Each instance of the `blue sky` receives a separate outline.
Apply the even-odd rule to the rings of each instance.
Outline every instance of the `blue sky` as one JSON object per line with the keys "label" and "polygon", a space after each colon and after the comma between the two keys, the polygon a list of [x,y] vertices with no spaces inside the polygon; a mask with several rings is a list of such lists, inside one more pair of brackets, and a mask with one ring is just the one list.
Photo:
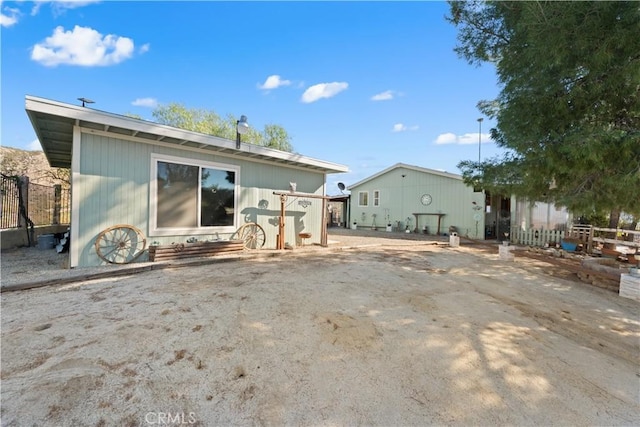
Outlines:
{"label": "blue sky", "polygon": [[[456,29],[444,19],[449,6],[441,1],[409,2],[242,2],[78,1],[1,2],[1,97],[2,145],[32,150],[41,149],[23,107],[26,94],[78,105],[80,96],[96,101],[89,107],[117,114],[134,113],[148,120],[155,105],[177,102],[191,108],[213,110],[221,116],[246,115],[251,126],[261,130],[267,124],[278,124],[289,132],[296,153],[349,166],[350,173],[329,176],[328,194],[337,194],[337,181],[350,185],[399,162],[456,173],[458,161],[478,159],[478,101],[497,97],[499,89],[493,66],[473,67],[455,55]],[[488,129],[495,124],[486,117],[482,123],[481,158],[493,157],[501,152],[489,138]]]}

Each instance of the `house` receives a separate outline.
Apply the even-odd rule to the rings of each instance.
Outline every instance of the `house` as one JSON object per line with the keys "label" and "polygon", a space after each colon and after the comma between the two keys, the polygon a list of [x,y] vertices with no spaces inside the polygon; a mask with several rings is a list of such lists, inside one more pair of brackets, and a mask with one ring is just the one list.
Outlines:
{"label": "house", "polygon": [[265,232],[265,248],[276,248],[281,212],[285,211],[283,240],[292,246],[300,243],[300,233],[305,233],[305,244],[326,243],[326,174],[348,172],[346,166],[273,149],[233,141],[84,107],[31,96],[26,96],[26,110],[51,167],[70,168],[72,206],[69,254],[71,267],[97,266],[106,263],[97,252],[96,239],[103,231],[121,224],[129,225],[142,232],[148,244],[163,245],[188,241],[227,240],[245,223],[257,223]]}
{"label": "house", "polygon": [[454,231],[462,235],[474,238],[483,238],[487,221],[485,213],[485,194],[465,185],[460,175],[399,163],[348,187],[351,192],[350,211],[352,224],[356,221],[357,227],[384,229],[390,224],[393,230],[443,235]]}
{"label": "house", "polygon": [[564,231],[573,223],[573,215],[564,207],[556,205],[552,203],[540,202],[532,202],[526,199],[518,198],[515,201],[515,208],[512,222],[512,226],[521,230],[538,229]]}
{"label": "house", "polygon": [[348,187],[351,192],[349,207],[351,227],[355,222],[357,228],[387,229],[389,223],[392,230],[444,235],[454,231],[461,235],[476,239],[487,239],[508,240],[514,229],[529,230],[534,228],[564,230],[571,222],[571,216],[565,208],[542,202],[533,202],[512,196],[495,195],[466,185],[461,175],[399,163]]}

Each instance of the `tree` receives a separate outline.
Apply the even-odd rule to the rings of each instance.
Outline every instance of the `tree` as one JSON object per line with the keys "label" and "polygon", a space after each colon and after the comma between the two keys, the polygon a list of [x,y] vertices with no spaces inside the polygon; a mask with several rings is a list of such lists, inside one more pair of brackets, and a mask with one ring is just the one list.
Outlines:
{"label": "tree", "polygon": [[[228,115],[225,120],[213,111],[187,108],[180,103],[170,103],[165,105],[161,105],[154,109],[152,115],[158,123],[201,133],[208,134],[232,140],[236,140],[236,132],[237,118],[232,115]],[[293,151],[289,136],[285,129],[278,125],[268,124],[261,133],[251,127],[248,132],[242,135],[242,142],[263,146],[289,152]]]}
{"label": "tree", "polygon": [[283,151],[292,152],[293,148],[290,141],[291,139],[287,133],[285,129],[277,125],[269,124],[264,127],[263,137],[264,135],[263,144],[266,147],[276,149]]}
{"label": "tree", "polygon": [[478,107],[486,115],[495,119],[497,123],[491,134],[497,145],[505,149],[506,155],[482,162],[463,161],[458,164],[467,183],[478,185],[493,192],[512,194],[563,205],[575,212],[611,212],[611,218],[618,217],[620,212],[640,213],[640,41],[640,4],[636,2],[566,2],[544,1],[509,2],[450,1],[450,15],[446,18],[459,29],[456,52],[471,64],[491,63],[495,65],[501,90],[497,99],[478,102]]}

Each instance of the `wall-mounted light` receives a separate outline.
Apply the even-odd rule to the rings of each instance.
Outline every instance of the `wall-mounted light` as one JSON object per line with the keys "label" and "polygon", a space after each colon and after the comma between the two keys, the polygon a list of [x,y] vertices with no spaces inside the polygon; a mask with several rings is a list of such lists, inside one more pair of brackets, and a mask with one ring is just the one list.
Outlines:
{"label": "wall-mounted light", "polygon": [[236,149],[240,149],[241,141],[241,135],[247,133],[249,129],[249,126],[247,120],[248,120],[246,116],[242,114],[239,120],[237,120],[237,125],[236,129],[237,133],[236,138]]}

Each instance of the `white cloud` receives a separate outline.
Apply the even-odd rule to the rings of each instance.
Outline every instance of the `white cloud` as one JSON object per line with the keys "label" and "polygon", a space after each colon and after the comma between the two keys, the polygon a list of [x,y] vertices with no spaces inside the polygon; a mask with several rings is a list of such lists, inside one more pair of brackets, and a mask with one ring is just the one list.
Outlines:
{"label": "white cloud", "polygon": [[27,145],[27,149],[30,151],[43,151],[42,147],[39,140],[37,139],[35,139]]}
{"label": "white cloud", "polygon": [[138,49],[138,52],[142,54],[148,52],[150,49],[150,44],[148,43],[144,44]]}
{"label": "white cloud", "polygon": [[52,36],[46,38],[44,42],[33,46],[31,59],[46,66],[56,66],[61,64],[85,66],[105,66],[117,64],[131,57],[134,50],[134,41],[128,38],[112,35],[104,36],[93,29],[88,27],[81,27],[76,25],[72,31],[65,31],[61,25],[55,28]]}
{"label": "white cloud", "polygon": [[18,18],[21,12],[16,8],[4,7],[0,13],[0,26],[5,27],[10,27],[18,22]]}
{"label": "white cloud", "polygon": [[64,9],[73,9],[86,6],[87,5],[100,2],[100,0],[56,0],[51,2],[53,7]]}
{"label": "white cloud", "polygon": [[301,101],[305,103],[311,103],[319,100],[323,98],[330,98],[347,89],[349,84],[345,82],[333,82],[331,83],[322,83],[311,86],[305,90],[302,96]]}
{"label": "white cloud", "polygon": [[371,97],[372,102],[373,101],[379,101],[390,100],[394,98],[394,96],[395,92],[391,90],[388,90],[381,93],[375,95]]}
{"label": "white cloud", "polygon": [[[33,16],[37,15],[43,5],[49,5],[54,15],[62,15],[66,10],[83,7],[92,4],[98,3],[102,0],[34,0],[30,15]],[[19,8],[4,6],[0,14],[0,26],[5,27],[9,27],[16,24],[23,13]],[[17,5],[24,6],[25,2],[21,0],[14,3]],[[3,2],[0,0],[0,7]]]}
{"label": "white cloud", "polygon": [[134,106],[146,107],[153,108],[157,107],[158,103],[157,99],[149,97],[145,98],[138,98],[131,103]]}
{"label": "white cloud", "polygon": [[78,8],[86,6],[90,4],[99,3],[100,0],[56,0],[52,1],[46,0],[36,0],[32,9],[31,14],[32,16],[37,15],[41,7],[46,4],[50,4],[54,14],[59,14],[64,13],[65,10]]}
{"label": "white cloud", "polygon": [[[438,136],[434,142],[437,145],[454,144],[463,145],[478,144],[478,133],[468,133],[460,135],[457,135],[453,133],[445,133]],[[480,137],[481,143],[485,143],[490,142],[490,134],[484,133]]]}
{"label": "white cloud", "polygon": [[392,132],[400,132],[411,131],[415,131],[419,129],[419,126],[415,125],[411,126],[407,126],[401,123],[398,123],[393,125]]}
{"label": "white cloud", "polygon": [[438,145],[453,144],[457,143],[457,138],[455,134],[451,133],[443,133],[445,134],[438,135],[438,136],[435,141],[435,144]]}
{"label": "white cloud", "polygon": [[257,87],[263,90],[269,90],[278,88],[278,87],[291,85],[291,80],[284,80],[278,75],[272,75],[267,78],[263,84],[258,84]]}

